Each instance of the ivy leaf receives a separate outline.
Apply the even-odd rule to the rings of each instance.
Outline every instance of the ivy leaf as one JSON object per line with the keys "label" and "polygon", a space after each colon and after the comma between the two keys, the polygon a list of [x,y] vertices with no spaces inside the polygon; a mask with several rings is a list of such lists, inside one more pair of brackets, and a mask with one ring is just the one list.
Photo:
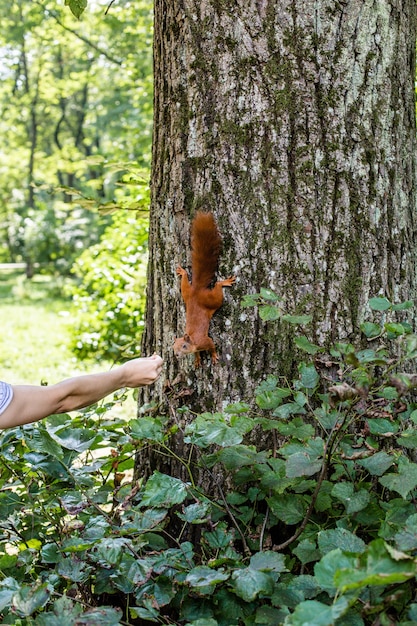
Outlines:
{"label": "ivy leaf", "polygon": [[59,547],[54,543],[47,543],[43,545],[41,552],[42,558],[42,563],[58,563],[62,558],[62,556]]}
{"label": "ivy leaf", "polygon": [[94,558],[101,564],[114,566],[119,562],[125,550],[126,546],[129,542],[125,539],[108,537],[100,540],[97,544],[94,553]]}
{"label": "ivy leaf", "polygon": [[369,339],[371,339],[379,336],[382,332],[382,327],[377,324],[370,322],[365,322],[360,325],[360,328],[364,335]]}
{"label": "ivy leaf", "polygon": [[180,480],[162,473],[155,471],[147,482],[142,497],[142,506],[149,506],[164,507],[182,503],[187,498],[187,486]]}
{"label": "ivy leaf", "polygon": [[294,342],[297,347],[306,352],[309,354],[313,355],[322,349],[320,347],[312,343],[304,336],[300,336],[295,338]]}
{"label": "ivy leaf", "polygon": [[58,444],[64,448],[81,453],[92,447],[97,438],[97,432],[89,429],[71,427],[60,429],[48,427],[48,431],[50,435]]}
{"label": "ivy leaf", "polygon": [[320,556],[320,553],[316,546],[316,544],[309,539],[305,539],[300,542],[296,548],[291,551],[298,557],[298,558],[303,565],[310,562],[319,560]]}
{"label": "ivy leaf", "polygon": [[311,476],[320,471],[322,464],[322,460],[313,459],[308,453],[308,451],[301,451],[293,454],[286,460],[286,474],[288,478],[293,478],[303,476]]}
{"label": "ivy leaf", "polygon": [[361,567],[345,568],[341,568],[335,574],[335,582],[338,588],[343,592],[355,589],[361,589],[367,585],[384,586],[400,583],[415,577],[415,565],[412,558],[396,560],[392,558],[385,543],[382,539],[376,539],[370,543],[366,555],[366,559]]}
{"label": "ivy leaf", "polygon": [[211,505],[208,503],[194,503],[184,508],[184,513],[176,513],[181,519],[189,523],[198,524],[202,523],[208,520],[211,509]]}
{"label": "ivy leaf", "polygon": [[264,288],[260,288],[260,293],[261,297],[265,299],[274,302],[283,300],[281,299],[275,292],[269,289]]}
{"label": "ivy leaf", "polygon": [[250,568],[261,571],[272,571],[280,573],[288,570],[285,565],[285,556],[272,551],[265,551],[256,553],[251,557],[250,562]]}
{"label": "ivy leaf", "polygon": [[413,334],[406,337],[406,356],[408,359],[415,358],[417,355],[417,335]]}
{"label": "ivy leaf", "polygon": [[413,308],[414,306],[414,302],[411,300],[409,300],[404,302],[392,305],[392,310],[395,311],[401,311]]}
{"label": "ivy leaf", "polygon": [[318,532],[318,544],[322,555],[326,554],[339,547],[343,552],[357,553],[361,553],[365,551],[366,545],[363,540],[346,529],[340,528],[335,529],[331,529]]}
{"label": "ivy leaf", "polygon": [[314,389],[317,385],[319,381],[319,376],[314,366],[315,365],[309,365],[301,364],[300,368],[301,382],[303,386],[308,389]]}
{"label": "ivy leaf", "polygon": [[44,612],[37,616],[36,621],[37,626],[62,626],[74,626],[74,624],[79,623],[77,619],[82,610],[80,606],[74,603],[67,596],[63,596],[55,601],[53,607],[53,612]]}
{"label": "ivy leaf", "polygon": [[304,501],[300,496],[296,497],[293,495],[276,495],[267,499],[269,505],[272,511],[278,518],[286,523],[291,525],[299,523],[304,517],[306,509],[306,505]]}
{"label": "ivy leaf", "polygon": [[339,570],[350,569],[354,569],[357,564],[357,558],[343,553],[343,552],[339,547],[324,555],[320,561],[314,565],[314,570],[315,578],[322,589],[328,592],[331,596],[335,595],[336,591],[335,575]]}
{"label": "ivy leaf", "polygon": [[388,333],[395,337],[403,335],[405,333],[405,329],[403,325],[399,323],[390,322],[392,323],[388,323],[384,324],[384,327],[387,332]]}
{"label": "ivy leaf", "polygon": [[306,412],[304,408],[300,406],[297,402],[289,402],[291,403],[286,403],[278,407],[273,411],[272,415],[278,417],[282,419],[288,419],[292,415],[301,414],[305,414]]}
{"label": "ivy leaf", "polygon": [[98,626],[120,626],[122,615],[121,610],[110,607],[101,606],[100,608],[90,610],[78,617],[76,622],[77,626]]}
{"label": "ivy leaf", "polygon": [[391,307],[391,303],[387,298],[383,297],[374,297],[376,298],[371,298],[369,301],[369,305],[372,310],[383,311],[387,310]]}
{"label": "ivy leaf", "polygon": [[405,551],[415,551],[417,548],[417,514],[414,514],[407,519],[404,529],[398,532],[394,537],[398,549]]}
{"label": "ivy leaf", "polygon": [[252,602],[259,594],[263,594],[269,596],[273,593],[274,585],[274,578],[268,574],[264,572],[252,569],[251,567],[237,570],[232,573],[232,586],[236,595],[243,599],[246,602]]}
{"label": "ivy leaf", "polygon": [[191,569],[186,578],[186,582],[193,588],[198,588],[217,585],[217,584],[226,580],[229,578],[229,574],[226,574],[223,570],[218,570],[205,566],[198,566]]}
{"label": "ivy leaf", "polygon": [[247,465],[251,465],[255,463],[259,454],[253,449],[242,444],[220,450],[218,457],[220,461],[224,464],[227,469],[236,469]]}
{"label": "ivy leaf", "polygon": [[76,583],[82,583],[86,581],[91,574],[93,568],[88,566],[84,561],[74,559],[69,557],[70,558],[64,558],[60,560],[57,566],[57,571],[59,575],[66,579]]}
{"label": "ivy leaf", "polygon": [[13,606],[16,614],[22,617],[29,617],[37,610],[45,606],[50,598],[51,590],[48,584],[44,582],[44,584],[37,586],[24,585],[13,595]]}
{"label": "ivy leaf", "polygon": [[11,605],[12,599],[14,595],[20,588],[19,583],[15,579],[11,577],[7,577],[1,582],[0,589],[0,611],[2,611],[7,607]]}
{"label": "ivy leaf", "polygon": [[287,322],[294,325],[306,325],[310,322],[312,321],[313,317],[310,315],[284,315],[283,314],[282,319]]}
{"label": "ivy leaf", "polygon": [[379,479],[379,482],[385,487],[400,494],[405,499],[410,491],[417,487],[417,464],[411,463],[406,459],[400,456],[398,467],[398,473],[392,473],[386,474]]}
{"label": "ivy leaf", "polygon": [[162,442],[164,439],[163,424],[161,420],[157,418],[147,417],[142,417],[139,419],[134,419],[129,422],[130,433],[133,438],[139,440],[139,441],[146,440],[157,442]]}
{"label": "ivy leaf", "polygon": [[358,465],[363,467],[372,475],[377,476],[381,476],[393,465],[394,461],[393,457],[385,452],[381,451],[367,458],[358,460]]}
{"label": "ivy leaf", "polygon": [[287,397],[291,395],[291,391],[287,389],[275,388],[271,390],[267,390],[263,391],[256,396],[256,402],[259,408],[267,410],[277,408],[281,403],[283,398]]}
{"label": "ivy leaf", "polygon": [[335,603],[330,606],[315,600],[307,600],[297,605],[294,612],[291,616],[291,625],[294,626],[318,626],[333,626],[336,620],[342,616],[349,608],[349,604],[347,599],[342,597],[338,599]]}
{"label": "ivy leaf", "polygon": [[366,507],[370,500],[370,495],[367,490],[363,489],[355,491],[352,483],[344,482],[335,484],[332,490],[332,495],[343,502],[347,513],[351,514],[359,511]]}
{"label": "ivy leaf", "polygon": [[41,428],[32,431],[31,436],[27,438],[26,442],[29,448],[33,451],[48,454],[58,459],[62,460],[64,456],[64,453],[60,444],[55,441],[45,429],[40,427]]}
{"label": "ivy leaf", "polygon": [[280,309],[275,306],[269,305],[263,305],[259,307],[259,314],[262,320],[265,321],[274,321],[280,318],[281,317],[281,313]]}
{"label": "ivy leaf", "polygon": [[396,433],[399,429],[399,425],[386,419],[380,418],[376,418],[368,421],[369,430],[371,434],[387,436],[391,436]]}
{"label": "ivy leaf", "polygon": [[222,414],[211,414],[207,413],[198,416],[192,423],[188,424],[185,430],[185,437],[184,439],[186,443],[193,443],[199,447],[204,448],[214,444],[224,447],[236,445],[241,443],[244,434],[252,428],[253,422],[250,418],[246,419],[239,415],[233,416],[229,424]]}

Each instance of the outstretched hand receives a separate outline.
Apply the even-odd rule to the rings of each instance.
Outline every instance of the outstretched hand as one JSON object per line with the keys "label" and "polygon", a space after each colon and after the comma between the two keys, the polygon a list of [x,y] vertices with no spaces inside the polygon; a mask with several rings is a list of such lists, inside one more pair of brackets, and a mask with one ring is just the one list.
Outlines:
{"label": "outstretched hand", "polygon": [[49,386],[15,385],[11,386],[13,393],[12,400],[0,416],[0,429],[16,426],[37,421],[51,414],[69,412],[94,404],[109,394],[123,387],[128,387],[132,388],[152,384],[161,375],[163,360],[158,354],[150,357],[133,359],[106,372],[77,376]]}
{"label": "outstretched hand", "polygon": [[159,355],[155,354],[150,357],[132,359],[119,367],[119,369],[121,376],[121,386],[130,387],[132,388],[144,385],[149,385],[156,381],[160,375],[162,370],[163,360]]}

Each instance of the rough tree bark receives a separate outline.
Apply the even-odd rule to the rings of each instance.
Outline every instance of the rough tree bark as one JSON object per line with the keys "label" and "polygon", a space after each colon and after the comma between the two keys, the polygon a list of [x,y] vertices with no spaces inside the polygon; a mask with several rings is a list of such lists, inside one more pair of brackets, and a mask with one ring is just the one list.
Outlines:
{"label": "rough tree bark", "polygon": [[[195,409],[220,409],[227,402],[251,398],[253,389],[268,372],[287,372],[293,361],[290,337],[284,326],[261,323],[256,311],[239,307],[242,295],[269,287],[285,298],[287,311],[314,314],[310,338],[321,345],[339,338],[356,338],[370,298],[381,293],[396,302],[416,297],[415,106],[414,99],[416,0],[155,0],[155,105],[148,297],[144,352],[162,352],[166,362],[165,378],[153,393],[162,405],[177,406],[188,392],[187,403]],[[192,356],[180,362],[173,356],[172,343],[184,331],[184,310],[175,268],[180,264],[189,268],[189,225],[194,211],[201,207],[214,212],[225,241],[219,269],[222,277],[235,273],[238,282],[225,296],[225,305],[214,318],[211,333],[220,354],[220,363],[212,368],[208,358],[196,372]]]}

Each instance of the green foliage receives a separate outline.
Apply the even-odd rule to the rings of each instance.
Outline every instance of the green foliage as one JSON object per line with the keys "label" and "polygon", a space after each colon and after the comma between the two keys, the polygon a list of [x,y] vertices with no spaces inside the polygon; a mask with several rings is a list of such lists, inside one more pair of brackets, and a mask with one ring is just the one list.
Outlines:
{"label": "green foliage", "polygon": [[74,16],[78,18],[81,16],[87,6],[87,0],[65,0],[65,6],[69,6],[70,9]]}
{"label": "green foliage", "polygon": [[[67,8],[52,0],[40,2],[5,0],[0,5],[2,62],[0,88],[0,128],[3,139],[0,160],[0,258],[5,261],[25,261],[30,271],[36,263],[46,272],[69,273],[73,261],[85,248],[97,243],[109,219],[97,214],[97,207],[112,202],[120,180],[105,164],[128,159],[146,170],[150,164],[152,115],[152,3],[148,0],[139,0],[134,3],[115,3],[105,16],[103,2],[90,3],[81,20],[77,20]],[[78,17],[87,5],[86,0],[67,0],[70,10]],[[89,196],[89,204],[78,201],[81,196]]]}
{"label": "green foliage", "polygon": [[76,313],[76,321],[72,329],[71,348],[78,358],[83,359],[92,357],[113,359],[138,355],[143,324],[145,301],[147,249],[147,220],[129,212],[121,212],[114,215],[112,224],[104,233],[101,241],[83,252],[72,268],[79,281],[70,288]]}
{"label": "green foliage", "polygon": [[[376,623],[409,626],[416,621],[417,605],[413,603],[417,561],[417,516],[415,512],[417,466],[414,462],[417,377],[404,372],[405,365],[417,357],[417,339],[403,319],[401,333],[386,326],[385,312],[395,309],[372,301],[372,310],[384,317],[376,322],[378,340],[368,336],[366,349],[341,342],[335,345],[329,355],[308,350],[292,382],[270,375],[258,385],[254,404],[236,403],[215,414],[206,413],[189,420],[185,430],[165,416],[145,414],[127,424],[108,419],[106,409],[92,408],[79,417],[55,416],[38,426],[27,426],[3,432],[0,438],[0,515],[0,565],[4,576],[0,584],[0,609],[4,624],[36,625],[71,624],[135,624],[160,623],[190,626],[250,626],[275,624],[289,626],[370,626]],[[159,472],[134,484],[132,480],[135,454],[151,446],[180,463],[186,471],[187,481]],[[182,456],[170,447],[172,435],[183,437]],[[202,473],[210,480],[210,494],[203,491],[196,478]],[[260,447],[254,444],[261,431],[274,445]],[[227,477],[227,491],[215,482],[218,475]]]}

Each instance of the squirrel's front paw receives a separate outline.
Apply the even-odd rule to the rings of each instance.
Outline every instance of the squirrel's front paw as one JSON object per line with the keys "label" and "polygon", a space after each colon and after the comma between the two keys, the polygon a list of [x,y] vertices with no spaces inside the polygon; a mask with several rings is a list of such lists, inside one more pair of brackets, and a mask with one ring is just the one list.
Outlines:
{"label": "squirrel's front paw", "polygon": [[178,266],[176,270],[176,272],[177,274],[182,276],[182,275],[186,274],[186,271],[180,266]]}

